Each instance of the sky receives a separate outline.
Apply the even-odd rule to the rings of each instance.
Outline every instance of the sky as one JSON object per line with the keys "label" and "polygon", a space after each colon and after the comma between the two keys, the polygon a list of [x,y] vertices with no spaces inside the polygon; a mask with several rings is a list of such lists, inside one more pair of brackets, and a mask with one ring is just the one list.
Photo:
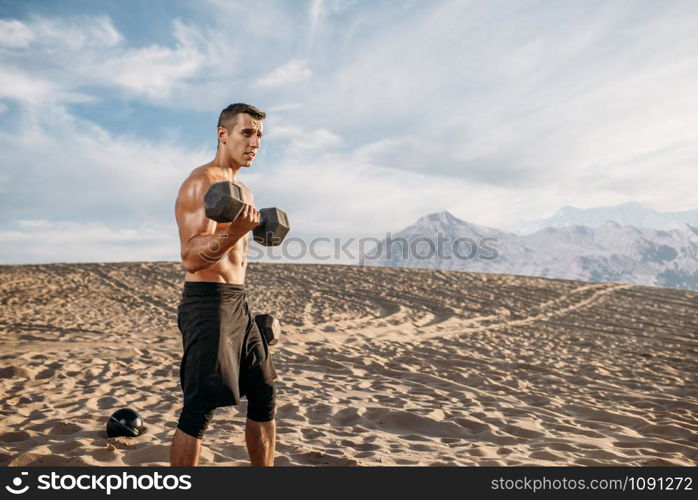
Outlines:
{"label": "sky", "polygon": [[548,216],[563,205],[590,207],[635,202],[660,211],[698,209],[695,168],[698,161],[698,7],[695,1],[354,1],[350,0],[266,1],[22,1],[0,0],[0,264],[179,260],[179,244],[173,208],[178,189],[191,170],[215,157],[217,115],[231,102],[249,102],[268,113],[262,147],[254,163],[239,176],[254,191],[257,207],[277,206],[288,212],[295,238],[379,236],[402,229],[426,214],[447,210],[463,220],[492,227]]}

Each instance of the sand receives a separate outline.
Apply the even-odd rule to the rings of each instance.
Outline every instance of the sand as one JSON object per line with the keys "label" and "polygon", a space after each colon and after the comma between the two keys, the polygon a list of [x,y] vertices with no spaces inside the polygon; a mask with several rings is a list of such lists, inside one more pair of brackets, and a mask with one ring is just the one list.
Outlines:
{"label": "sand", "polygon": [[[248,297],[256,312],[274,312],[285,326],[280,344],[271,348],[278,374],[277,465],[364,466],[389,465],[544,465],[698,465],[698,293],[613,283],[592,283],[492,274],[339,266],[251,264],[248,276]],[[169,446],[182,402],[178,374],[182,345],[175,318],[184,275],[178,262],[0,266],[0,465],[168,466]],[[204,440],[200,465],[248,465],[243,433],[247,405],[218,409]],[[138,438],[107,439],[104,429],[109,414],[127,405],[142,413],[148,429]]]}

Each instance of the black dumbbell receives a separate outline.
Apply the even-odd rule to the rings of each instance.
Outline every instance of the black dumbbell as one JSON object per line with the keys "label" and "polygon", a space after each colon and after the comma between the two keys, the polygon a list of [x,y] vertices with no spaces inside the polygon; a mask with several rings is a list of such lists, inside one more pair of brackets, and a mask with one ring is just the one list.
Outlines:
{"label": "black dumbbell", "polygon": [[254,316],[254,320],[261,334],[264,335],[267,340],[268,345],[274,345],[278,343],[281,328],[279,320],[268,314],[258,314]]}
{"label": "black dumbbell", "polygon": [[[238,217],[244,206],[242,187],[227,181],[212,184],[204,197],[205,212],[207,217],[218,222],[232,222]],[[287,214],[278,208],[262,208],[260,212],[260,225],[253,229],[253,236],[255,241],[265,246],[277,246],[281,243],[290,229]]]}

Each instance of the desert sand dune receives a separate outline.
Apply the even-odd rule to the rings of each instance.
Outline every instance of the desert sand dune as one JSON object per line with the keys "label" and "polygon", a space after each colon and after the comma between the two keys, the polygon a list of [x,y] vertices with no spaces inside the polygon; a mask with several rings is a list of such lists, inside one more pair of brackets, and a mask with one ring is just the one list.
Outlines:
{"label": "desert sand dune", "polygon": [[[251,264],[248,276],[248,298],[256,312],[274,312],[285,326],[281,343],[271,349],[278,372],[277,465],[697,465],[698,457],[698,292],[610,283],[592,283],[492,274],[344,266]],[[0,397],[0,465],[168,465],[170,442],[181,404],[178,371],[182,346],[175,318],[184,275],[179,263],[60,264],[0,267]],[[200,465],[247,465],[243,429],[246,407],[219,408],[205,438]],[[126,405],[141,412],[148,431],[136,439],[107,439],[103,429],[110,413]]]}

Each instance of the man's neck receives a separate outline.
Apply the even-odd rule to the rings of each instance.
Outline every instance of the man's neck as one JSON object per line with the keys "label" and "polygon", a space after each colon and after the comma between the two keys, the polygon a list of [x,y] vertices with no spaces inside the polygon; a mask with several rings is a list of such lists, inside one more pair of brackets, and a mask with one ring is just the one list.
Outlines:
{"label": "man's neck", "polygon": [[243,166],[236,163],[229,157],[222,155],[220,149],[216,152],[216,156],[212,162],[212,165],[223,170],[230,171],[231,179],[229,180],[236,180],[239,172]]}

